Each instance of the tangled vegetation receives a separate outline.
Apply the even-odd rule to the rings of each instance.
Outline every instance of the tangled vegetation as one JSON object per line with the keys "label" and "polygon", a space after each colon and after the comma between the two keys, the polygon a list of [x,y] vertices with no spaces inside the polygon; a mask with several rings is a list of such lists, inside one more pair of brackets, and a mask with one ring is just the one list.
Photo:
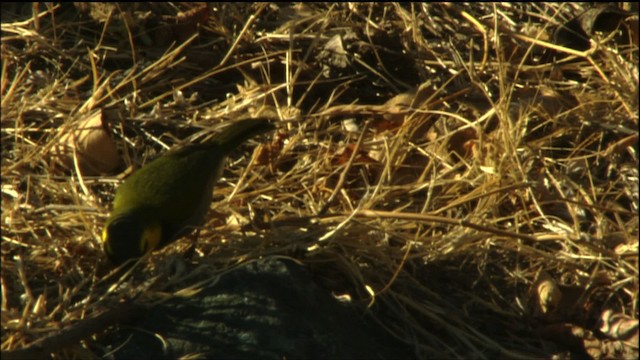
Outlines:
{"label": "tangled vegetation", "polygon": [[[72,4],[36,3],[2,9],[2,356],[39,344],[56,358],[100,357],[107,353],[100,340],[116,323],[66,336],[67,343],[46,340],[98,316],[128,298],[150,301],[177,284],[192,285],[206,272],[223,272],[243,262],[270,256],[287,256],[303,263],[322,287],[373,316],[389,335],[401,341],[419,358],[522,358],[560,356],[638,357],[638,16],[629,9],[580,3],[464,4],[338,3],[223,3],[113,3]],[[244,146],[231,157],[187,268],[176,272],[175,265],[190,243],[183,239],[138,264],[136,274],[117,278],[104,258],[99,238],[116,187],[130,166],[136,167],[177,144],[202,141],[226,121],[257,116],[273,118],[279,130],[261,142]]]}

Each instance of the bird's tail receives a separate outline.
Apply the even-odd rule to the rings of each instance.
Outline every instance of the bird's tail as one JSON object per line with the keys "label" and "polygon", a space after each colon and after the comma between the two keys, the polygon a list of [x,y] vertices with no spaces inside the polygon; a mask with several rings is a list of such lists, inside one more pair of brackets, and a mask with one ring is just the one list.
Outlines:
{"label": "bird's tail", "polygon": [[228,126],[217,135],[216,134],[214,142],[227,153],[231,151],[250,138],[269,131],[275,129],[274,125],[266,119],[262,118],[257,119],[250,119],[238,121],[233,123]]}

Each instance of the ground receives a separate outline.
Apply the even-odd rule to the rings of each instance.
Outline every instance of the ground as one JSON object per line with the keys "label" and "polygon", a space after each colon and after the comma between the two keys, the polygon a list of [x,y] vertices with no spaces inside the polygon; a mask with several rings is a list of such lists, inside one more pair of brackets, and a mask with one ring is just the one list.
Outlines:
{"label": "ground", "polygon": [[[638,357],[638,18],[636,5],[607,6],[582,3],[469,4],[347,3],[193,3],[77,4],[36,3],[2,6],[2,355],[38,344],[132,299],[143,302],[202,282],[203,266],[213,275],[253,259],[282,256],[301,262],[321,287],[372,316],[393,337],[404,343],[417,358],[578,357]],[[129,274],[112,273],[101,249],[101,233],[116,187],[129,172],[170,148],[204,140],[224,123],[247,117],[267,117],[277,125],[278,131],[246,144],[232,154],[216,190],[208,220],[196,236],[195,249],[186,237],[145,259]],[[113,322],[45,348],[57,358],[104,356],[101,340],[118,325]]]}

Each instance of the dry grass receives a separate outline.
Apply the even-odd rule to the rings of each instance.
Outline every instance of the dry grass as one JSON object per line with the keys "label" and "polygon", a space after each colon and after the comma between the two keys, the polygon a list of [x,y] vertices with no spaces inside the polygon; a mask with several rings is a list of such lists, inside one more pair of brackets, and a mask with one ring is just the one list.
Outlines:
{"label": "dry grass", "polygon": [[[126,298],[148,303],[175,284],[191,286],[206,274],[219,273],[245,261],[268,255],[293,256],[309,267],[320,283],[336,294],[349,296],[364,311],[368,306],[389,334],[407,343],[420,358],[541,357],[576,349],[561,331],[544,340],[561,323],[596,332],[606,311],[638,319],[638,43],[603,33],[594,34],[590,49],[579,50],[554,43],[553,30],[583,10],[583,4],[313,4],[306,5],[226,4],[202,8],[198,5],[138,4],[130,8],[92,7],[83,13],[71,5],[42,5],[12,9],[25,15],[2,20],[2,351],[20,349],[98,315]],[[204,136],[224,120],[259,115],[277,118],[281,130],[251,157],[252,143],[235,153],[218,188],[211,220],[201,231],[192,266],[177,274],[168,268],[189,242],[183,239],[147,260],[117,282],[104,259],[98,239],[117,183],[116,170],[107,176],[84,176],[55,164],[54,150],[62,136],[99,108],[117,114],[109,126],[127,165],[139,164],[183,139]],[[99,334],[55,350],[55,358],[93,357],[104,353]],[[541,290],[541,279],[547,279],[555,297]]]}

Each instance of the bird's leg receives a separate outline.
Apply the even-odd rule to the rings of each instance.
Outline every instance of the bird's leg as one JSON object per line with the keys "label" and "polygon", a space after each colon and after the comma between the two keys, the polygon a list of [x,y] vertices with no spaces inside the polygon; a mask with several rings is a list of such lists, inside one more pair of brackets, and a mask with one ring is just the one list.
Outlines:
{"label": "bird's leg", "polygon": [[186,251],[183,257],[187,260],[192,260],[197,250],[196,245],[198,237],[199,239],[200,231],[200,227],[196,227],[194,232],[193,230],[188,237],[190,238],[190,244]]}

